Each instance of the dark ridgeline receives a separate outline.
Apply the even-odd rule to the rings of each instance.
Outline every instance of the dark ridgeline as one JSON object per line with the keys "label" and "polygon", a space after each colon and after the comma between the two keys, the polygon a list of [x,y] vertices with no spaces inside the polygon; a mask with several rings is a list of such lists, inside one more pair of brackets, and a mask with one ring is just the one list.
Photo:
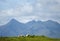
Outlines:
{"label": "dark ridgeline", "polygon": [[13,36],[24,35],[28,34],[33,35],[42,35],[50,37],[59,38],[60,38],[60,24],[54,21],[49,20],[44,22],[40,21],[34,21],[34,20],[29,22],[25,24],[19,22],[14,19],[13,18],[10,22],[5,25],[1,26],[0,27],[0,36],[4,36],[2,37],[7,36]]}

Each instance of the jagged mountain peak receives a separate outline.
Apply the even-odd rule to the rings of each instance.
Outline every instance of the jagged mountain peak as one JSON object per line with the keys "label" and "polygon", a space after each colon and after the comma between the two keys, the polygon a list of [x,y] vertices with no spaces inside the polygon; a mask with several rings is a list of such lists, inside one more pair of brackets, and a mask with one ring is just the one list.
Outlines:
{"label": "jagged mountain peak", "polygon": [[19,22],[15,19],[11,19],[10,22]]}
{"label": "jagged mountain peak", "polygon": [[20,22],[15,19],[11,19],[7,24],[24,24]]}

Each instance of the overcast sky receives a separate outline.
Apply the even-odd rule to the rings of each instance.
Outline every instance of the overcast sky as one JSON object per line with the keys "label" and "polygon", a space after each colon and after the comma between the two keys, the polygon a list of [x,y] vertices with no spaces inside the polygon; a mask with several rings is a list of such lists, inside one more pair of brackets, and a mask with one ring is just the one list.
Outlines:
{"label": "overcast sky", "polygon": [[56,21],[60,23],[60,0],[0,0],[0,25],[5,24],[10,21],[10,20],[14,18],[15,19],[21,22],[25,23],[32,20],[43,20],[41,21],[51,20]]}

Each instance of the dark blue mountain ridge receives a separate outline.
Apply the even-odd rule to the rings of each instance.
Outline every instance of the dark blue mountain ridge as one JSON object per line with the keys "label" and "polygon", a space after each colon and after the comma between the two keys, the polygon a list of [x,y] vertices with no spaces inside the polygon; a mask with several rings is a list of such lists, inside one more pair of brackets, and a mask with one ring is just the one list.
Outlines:
{"label": "dark blue mountain ridge", "polygon": [[51,33],[47,34],[47,36],[56,38],[60,38],[60,24],[55,21],[47,20],[49,21],[47,21],[42,24],[45,25],[45,26],[49,31]]}
{"label": "dark blue mountain ridge", "polygon": [[[43,35],[55,38],[60,38],[60,24],[55,21],[49,20],[44,22],[40,21],[36,21],[38,22],[34,21],[28,22],[27,26],[28,25],[33,25],[29,27],[31,27],[31,33],[35,34],[36,35]],[[52,33],[53,32],[55,33]]]}
{"label": "dark blue mountain ridge", "polygon": [[5,25],[0,27],[0,28],[4,28],[2,29],[0,29],[1,30],[0,33],[1,35],[0,36],[16,36],[21,33],[23,33],[24,30],[25,32],[25,28],[26,26],[24,24],[19,22],[14,19],[13,18],[10,22]]}
{"label": "dark blue mountain ridge", "polygon": [[54,38],[60,38],[60,24],[54,21],[50,20],[44,22],[40,21],[36,21],[34,20],[29,22],[25,24],[17,21],[18,20],[13,19],[5,25],[1,26],[0,27],[0,36],[4,36],[2,37],[7,36],[13,36],[24,35],[28,34],[35,35],[43,35]]}

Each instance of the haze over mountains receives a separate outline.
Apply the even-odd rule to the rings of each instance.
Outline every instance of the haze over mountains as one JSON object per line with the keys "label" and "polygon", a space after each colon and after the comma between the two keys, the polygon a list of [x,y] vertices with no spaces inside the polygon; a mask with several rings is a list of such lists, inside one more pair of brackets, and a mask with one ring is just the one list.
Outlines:
{"label": "haze over mountains", "polygon": [[2,37],[7,36],[13,36],[24,35],[28,34],[33,35],[42,35],[50,37],[59,38],[60,38],[60,24],[54,21],[49,20],[44,22],[40,21],[34,21],[34,20],[29,22],[25,24],[21,23],[14,19],[13,18],[10,22],[5,25],[1,26],[0,27],[0,36],[4,36]]}

